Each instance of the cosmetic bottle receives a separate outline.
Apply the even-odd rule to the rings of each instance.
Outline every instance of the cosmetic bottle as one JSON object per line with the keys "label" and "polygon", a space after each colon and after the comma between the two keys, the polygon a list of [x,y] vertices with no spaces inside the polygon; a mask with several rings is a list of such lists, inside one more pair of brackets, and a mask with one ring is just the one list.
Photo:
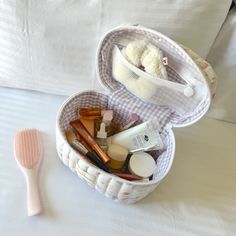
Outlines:
{"label": "cosmetic bottle", "polygon": [[107,136],[107,135],[105,123],[102,122],[100,126],[100,128],[98,132],[97,133],[97,140],[96,140],[99,145],[104,152],[106,152],[108,147],[107,144],[107,140],[106,142]]}
{"label": "cosmetic bottle", "polygon": [[128,150],[125,148],[119,145],[115,144],[111,144],[108,148],[107,153],[110,158],[110,160],[108,164],[112,169],[121,169],[124,165],[125,162],[128,155]]}
{"label": "cosmetic bottle", "polygon": [[105,123],[106,127],[110,125],[113,118],[113,111],[111,110],[102,110],[101,114],[102,114],[103,119],[102,120],[103,123]]}
{"label": "cosmetic bottle", "polygon": [[91,136],[87,130],[83,125],[80,120],[75,120],[70,122],[70,125],[74,128],[87,144],[89,144],[92,149],[96,152],[103,161],[105,163],[109,162],[110,158],[109,157],[101,148],[96,142],[92,136]]}
{"label": "cosmetic bottle", "polygon": [[129,162],[129,171],[134,175],[138,176],[142,178],[148,178],[153,175],[156,165],[155,161],[151,155],[145,152],[138,152],[134,154],[133,154],[130,159]]}
{"label": "cosmetic bottle", "polygon": [[78,111],[79,116],[83,117],[87,117],[88,119],[88,117],[101,116],[101,109],[99,107],[95,107],[93,108],[80,108]]}
{"label": "cosmetic bottle", "polygon": [[103,110],[102,113],[102,122],[105,124],[106,128],[107,135],[108,137],[112,135],[113,133],[113,128],[111,123],[113,119],[113,111],[111,110]]}

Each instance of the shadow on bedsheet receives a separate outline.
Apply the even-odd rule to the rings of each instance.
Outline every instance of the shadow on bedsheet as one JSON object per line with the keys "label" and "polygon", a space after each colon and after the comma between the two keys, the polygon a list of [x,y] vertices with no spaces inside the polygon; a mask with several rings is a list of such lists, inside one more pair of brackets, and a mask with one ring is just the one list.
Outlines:
{"label": "shadow on bedsheet", "polygon": [[176,220],[188,223],[190,218],[195,224],[190,223],[191,227],[199,227],[207,222],[209,227],[217,227],[217,222],[224,222],[225,227],[234,227],[234,233],[236,229],[233,219],[236,219],[236,168],[236,125],[206,119],[188,128],[175,129],[177,149],[176,157],[169,175],[166,178],[157,188],[154,192],[139,203],[138,203],[145,211],[148,205]]}

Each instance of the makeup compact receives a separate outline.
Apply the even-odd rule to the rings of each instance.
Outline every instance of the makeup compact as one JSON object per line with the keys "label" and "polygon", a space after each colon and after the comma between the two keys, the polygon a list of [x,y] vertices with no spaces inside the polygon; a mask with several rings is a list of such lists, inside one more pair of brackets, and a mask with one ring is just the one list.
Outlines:
{"label": "makeup compact", "polygon": [[[58,154],[61,160],[68,168],[91,186],[108,197],[116,201],[126,203],[133,203],[143,198],[155,189],[168,173],[171,168],[175,154],[175,140],[173,128],[185,127],[194,123],[204,116],[208,109],[215,91],[215,75],[210,65],[199,56],[187,47],[180,45],[161,33],[141,26],[124,25],[112,29],[103,36],[98,46],[96,61],[97,78],[106,91],[105,94],[90,90],[74,94],[65,101],[58,112],[56,127],[56,142]],[[75,130],[77,139],[86,149],[81,148],[80,143],[77,149],[81,149],[79,154],[67,141],[65,132],[71,129]],[[110,173],[88,158],[87,151],[95,153],[101,163],[109,169]],[[107,135],[108,149],[102,148],[99,138],[103,142]],[[109,129],[112,125],[114,129]]]}
{"label": "makeup compact", "polygon": [[137,152],[131,156],[128,167],[130,172],[133,174],[142,178],[148,178],[153,175],[155,168],[156,163],[151,155],[145,152]]}

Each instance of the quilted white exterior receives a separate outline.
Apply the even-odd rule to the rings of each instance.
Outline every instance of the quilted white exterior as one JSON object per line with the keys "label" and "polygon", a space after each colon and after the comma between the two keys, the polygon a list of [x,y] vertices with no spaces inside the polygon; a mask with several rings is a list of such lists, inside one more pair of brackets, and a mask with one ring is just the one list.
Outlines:
{"label": "quilted white exterior", "polygon": [[[57,151],[59,156],[63,163],[67,166],[81,178],[85,180],[89,185],[113,200],[125,203],[133,203],[143,198],[153,191],[168,173],[171,167],[174,158],[175,150],[175,140],[171,125],[180,126],[185,126],[195,122],[201,118],[207,111],[211,102],[211,98],[215,91],[215,75],[209,64],[189,49],[183,46],[180,46],[168,38],[157,32],[140,27],[130,26],[117,28],[106,35],[99,46],[98,55],[98,71],[101,82],[112,91],[109,96],[92,91],[87,91],[75,94],[65,101],[58,114],[56,128]],[[165,151],[154,151],[152,154],[156,160],[156,169],[153,175],[153,180],[148,182],[132,181],[128,181],[107,173],[92,164],[74,150],[67,142],[64,132],[70,128],[69,122],[77,118],[76,110],[80,107],[92,107],[98,106],[104,109],[111,109],[115,112],[114,123],[125,124],[128,117],[128,111],[137,112],[143,121],[157,117],[159,117],[161,134],[165,147]],[[105,59],[108,54],[112,44],[116,39],[116,35],[122,34],[122,31],[127,31],[137,35],[152,39],[152,42],[156,40],[160,43],[163,51],[171,53],[178,61],[186,62],[187,66],[199,81],[203,81],[208,92],[202,100],[196,107],[189,107],[190,111],[182,116],[177,114],[167,107],[147,104],[141,101],[127,91],[109,76],[110,70],[103,65],[108,63]],[[181,79],[181,71],[172,70],[172,68],[168,68],[168,76],[173,80],[177,80]],[[165,49],[171,48],[170,52]]]}
{"label": "quilted white exterior", "polygon": [[65,140],[57,127],[57,136],[56,134],[57,142],[57,148],[58,154],[61,160],[70,170],[76,174],[82,179],[86,181],[88,185],[94,188],[99,192],[103,193],[107,197],[111,198],[116,201],[126,203],[133,203],[143,198],[153,191],[156,188],[160,181],[150,182],[149,184],[143,183],[136,183],[127,181],[110,174],[104,172],[99,169],[87,161],[73,150]]}
{"label": "quilted white exterior", "polygon": [[[175,142],[173,133],[171,128],[167,128],[162,134],[162,138],[166,146],[166,151],[162,154],[153,152],[153,155],[158,155],[156,172],[154,173],[155,181],[151,181],[147,183],[139,182],[130,182],[105,172],[100,169],[89,162],[69,145],[63,132],[69,128],[69,122],[77,117],[76,109],[79,107],[94,106],[99,106],[105,109],[109,99],[109,96],[92,91],[87,91],[85,92],[76,94],[65,101],[58,114],[56,129],[56,137],[58,154],[63,163],[67,166],[81,178],[85,180],[89,185],[96,188],[100,192],[104,193],[106,196],[118,201],[126,203],[133,203],[143,198],[155,189],[155,188],[168,172],[172,164],[175,151]],[[115,122],[122,123],[126,121],[119,120],[119,117],[115,117]],[[122,110],[117,110],[121,113],[122,113]],[[125,117],[124,112],[122,117]]]}

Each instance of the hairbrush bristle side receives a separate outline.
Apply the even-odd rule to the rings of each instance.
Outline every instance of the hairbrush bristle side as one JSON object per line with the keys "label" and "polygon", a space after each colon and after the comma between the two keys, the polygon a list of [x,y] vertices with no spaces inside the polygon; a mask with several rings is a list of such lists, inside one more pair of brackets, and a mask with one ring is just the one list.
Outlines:
{"label": "hairbrush bristle side", "polygon": [[43,152],[43,146],[42,139],[41,135],[39,131],[35,129],[26,129],[20,131],[16,133],[15,138],[14,149],[15,147],[15,155],[16,159],[20,165],[26,168],[30,169],[32,168],[41,160]]}

